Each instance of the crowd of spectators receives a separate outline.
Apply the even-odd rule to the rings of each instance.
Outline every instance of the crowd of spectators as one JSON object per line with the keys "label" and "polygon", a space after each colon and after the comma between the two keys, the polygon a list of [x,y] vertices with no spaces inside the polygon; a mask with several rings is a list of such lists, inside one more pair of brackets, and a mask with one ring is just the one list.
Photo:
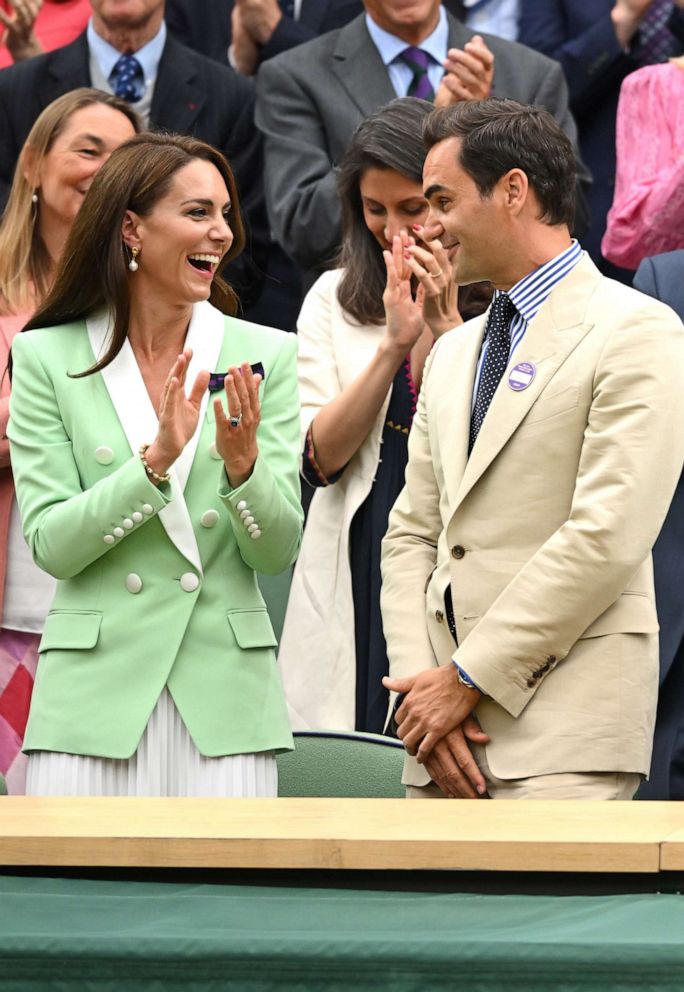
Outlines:
{"label": "crowd of spectators", "polygon": [[[574,235],[603,274],[632,285],[665,301],[684,317],[680,286],[684,272],[684,0],[328,0],[0,0],[0,202],[5,211],[0,232],[0,328],[5,358],[14,336],[49,293],[69,230],[95,173],[117,146],[141,128],[193,136],[223,152],[234,173],[245,232],[245,249],[222,273],[238,293],[244,319],[298,334],[301,403],[301,472],[311,504],[283,633],[279,659],[293,728],[384,732],[389,697],[381,682],[389,667],[380,611],[380,546],[391,508],[403,485],[409,435],[425,359],[441,334],[489,307],[493,288],[485,283],[454,293],[449,258],[422,230],[428,207],[421,189],[423,121],[432,108],[500,97],[546,108],[571,141],[577,179]],[[13,575],[31,585],[18,534],[7,439],[0,441],[7,510],[0,508],[0,562],[6,559],[6,598],[0,637],[0,769],[14,791],[22,791],[25,768],[20,752],[41,627],[40,617],[20,618]],[[684,708],[672,702],[684,677],[684,607],[672,594],[684,582],[684,528],[679,488],[654,553],[661,631],[661,694],[649,796],[684,798]],[[4,377],[0,422],[7,425],[10,380]],[[59,200],[61,184],[73,192],[67,209]]]}

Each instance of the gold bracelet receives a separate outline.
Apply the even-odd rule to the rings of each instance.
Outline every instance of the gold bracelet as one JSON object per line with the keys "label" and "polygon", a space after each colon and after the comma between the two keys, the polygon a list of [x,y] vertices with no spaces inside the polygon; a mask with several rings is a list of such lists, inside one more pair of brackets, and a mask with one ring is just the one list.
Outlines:
{"label": "gold bracelet", "polygon": [[144,444],[139,447],[139,452],[141,460],[146,472],[155,483],[165,483],[170,481],[170,475],[167,473],[160,475],[153,470],[147,461],[145,455],[150,445],[148,444]]}

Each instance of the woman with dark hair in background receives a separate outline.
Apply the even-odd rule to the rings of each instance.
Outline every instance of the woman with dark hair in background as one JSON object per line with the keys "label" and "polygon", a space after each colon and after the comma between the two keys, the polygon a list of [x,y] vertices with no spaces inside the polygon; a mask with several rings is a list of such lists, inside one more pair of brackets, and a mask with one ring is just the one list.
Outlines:
{"label": "woman with dark hair in background", "polygon": [[224,157],[209,145],[188,137],[146,133],[117,150],[96,177],[72,231],[53,290],[28,327],[13,343],[13,386],[9,435],[24,532],[36,562],[61,581],[46,621],[25,743],[29,756],[27,790],[30,794],[125,795],[276,795],[275,753],[292,745],[273,649],[275,639],[254,572],[278,573],[294,560],[300,544],[302,521],[297,473],[298,427],[295,338],[233,318],[236,296],[217,274],[222,263],[238,255],[245,242],[233,175]]}
{"label": "woman with dark hair in background", "polygon": [[438,241],[428,240],[421,226],[428,212],[422,189],[423,147],[422,126],[433,105],[413,98],[399,98],[361,123],[341,164],[338,182],[343,211],[343,240],[339,268],[320,276],[305,300],[298,323],[300,396],[302,402],[303,476],[315,488],[301,552],[294,574],[279,655],[291,719],[295,728],[383,731],[389,697],[380,680],[389,670],[379,608],[380,575],[380,543],[386,529],[388,513],[403,485],[409,432],[426,358],[435,338],[462,321],[447,254]]}
{"label": "woman with dark hair in background", "polygon": [[[92,89],[81,88],[67,93],[50,104],[37,118],[24,144],[0,227],[0,368],[5,369],[13,337],[21,329],[50,288],[70,230],[92,179],[114,149],[141,129],[137,115],[129,105],[115,96]],[[0,384],[0,594],[0,698],[0,774],[6,777],[10,793],[23,793],[27,760],[21,750],[37,661],[38,644],[55,582],[33,564],[22,534],[16,503],[6,430],[9,411],[9,378],[5,373]]]}

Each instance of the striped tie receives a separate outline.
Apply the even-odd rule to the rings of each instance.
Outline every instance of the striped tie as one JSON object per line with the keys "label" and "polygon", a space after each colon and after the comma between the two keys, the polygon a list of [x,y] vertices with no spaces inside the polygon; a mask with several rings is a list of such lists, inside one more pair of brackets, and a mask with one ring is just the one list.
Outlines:
{"label": "striped tie", "polygon": [[407,92],[407,96],[415,97],[430,101],[434,100],[434,91],[428,75],[428,68],[431,62],[430,56],[420,48],[410,46],[403,50],[398,57],[413,71],[413,76]]}
{"label": "striped tie", "polygon": [[471,418],[469,445],[469,451],[471,451],[478,435],[492,399],[508,363],[510,344],[510,324],[517,311],[509,296],[505,293],[500,293],[493,299],[487,322],[486,335],[487,349],[480,373],[475,403]]}

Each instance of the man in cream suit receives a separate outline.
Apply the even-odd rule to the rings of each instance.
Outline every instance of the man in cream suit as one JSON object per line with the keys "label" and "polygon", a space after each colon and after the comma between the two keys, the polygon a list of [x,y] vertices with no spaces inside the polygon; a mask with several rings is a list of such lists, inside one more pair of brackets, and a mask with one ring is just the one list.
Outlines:
{"label": "man in cream suit", "polygon": [[441,238],[450,253],[457,283],[491,280],[498,291],[489,312],[442,337],[432,350],[412,431],[405,487],[393,509],[383,547],[383,614],[392,674],[386,686],[403,697],[394,713],[408,755],[405,779],[410,795],[629,799],[649,768],[658,678],[658,639],[650,552],[672,497],[684,457],[684,326],[671,309],[602,276],[569,234],[573,211],[574,167],[571,144],[548,112],[503,99],[436,110],[427,123],[424,186],[430,204],[429,235]]}

